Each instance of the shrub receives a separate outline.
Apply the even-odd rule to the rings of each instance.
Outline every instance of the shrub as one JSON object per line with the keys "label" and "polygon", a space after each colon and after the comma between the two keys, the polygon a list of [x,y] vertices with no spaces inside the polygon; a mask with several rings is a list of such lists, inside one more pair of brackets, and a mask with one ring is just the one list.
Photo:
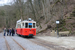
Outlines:
{"label": "shrub", "polygon": [[[58,29],[60,31],[67,31],[69,29],[65,28],[66,22],[64,18],[63,20],[59,20],[60,22],[60,24],[58,24]],[[56,30],[57,28],[57,27],[55,28]]]}
{"label": "shrub", "polygon": [[75,17],[75,9],[74,9],[71,14],[71,16]]}
{"label": "shrub", "polygon": [[71,17],[67,17],[67,19],[73,19]]}

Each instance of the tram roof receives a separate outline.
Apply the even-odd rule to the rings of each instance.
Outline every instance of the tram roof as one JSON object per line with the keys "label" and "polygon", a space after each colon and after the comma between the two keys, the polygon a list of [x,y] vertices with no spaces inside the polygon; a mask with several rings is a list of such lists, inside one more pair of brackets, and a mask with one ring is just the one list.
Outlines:
{"label": "tram roof", "polygon": [[36,22],[32,20],[31,21],[27,20],[26,20],[22,21],[23,22]]}
{"label": "tram roof", "polygon": [[32,21],[26,20],[22,21],[16,23],[21,23],[26,22],[37,23],[35,21],[31,20]]}

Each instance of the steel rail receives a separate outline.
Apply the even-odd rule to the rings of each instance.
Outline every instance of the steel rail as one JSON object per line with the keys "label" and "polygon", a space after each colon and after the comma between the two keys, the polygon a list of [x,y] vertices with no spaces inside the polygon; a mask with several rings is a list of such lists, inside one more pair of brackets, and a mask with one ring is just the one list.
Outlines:
{"label": "steel rail", "polygon": [[24,50],[26,49],[15,40],[11,37],[13,40],[14,41]]}
{"label": "steel rail", "polygon": [[32,39],[27,39],[30,41],[34,43],[45,47],[51,50],[69,50],[69,49],[62,47],[61,47],[58,45],[56,45],[52,43],[47,42],[43,40],[39,39],[35,38],[37,39],[30,40]]}
{"label": "steel rail", "polygon": [[5,40],[6,46],[8,50],[11,50],[9,45],[5,37],[3,36]]}
{"label": "steel rail", "polygon": [[29,39],[28,40],[36,44],[47,48],[51,50],[55,50],[47,46],[37,42]]}

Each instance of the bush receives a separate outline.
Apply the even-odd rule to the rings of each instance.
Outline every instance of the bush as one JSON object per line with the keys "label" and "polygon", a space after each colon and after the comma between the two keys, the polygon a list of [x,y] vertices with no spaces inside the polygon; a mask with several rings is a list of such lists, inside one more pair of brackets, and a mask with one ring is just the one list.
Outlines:
{"label": "bush", "polygon": [[75,8],[71,14],[71,16],[75,17]]}
{"label": "bush", "polygon": [[59,20],[60,22],[60,24],[58,24],[58,28],[62,27],[66,25],[66,22],[64,18],[63,20]]}
{"label": "bush", "polygon": [[[60,31],[67,31],[69,29],[65,28],[66,22],[64,18],[63,20],[59,20],[60,22],[60,24],[58,24],[58,29]],[[57,27],[55,28],[56,30],[57,28]]]}
{"label": "bush", "polygon": [[73,19],[71,17],[67,17],[67,19]]}

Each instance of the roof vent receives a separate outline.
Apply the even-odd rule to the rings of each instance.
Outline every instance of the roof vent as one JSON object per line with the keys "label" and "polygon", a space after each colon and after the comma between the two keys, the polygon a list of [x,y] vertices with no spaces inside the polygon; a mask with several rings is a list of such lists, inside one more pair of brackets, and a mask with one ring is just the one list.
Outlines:
{"label": "roof vent", "polygon": [[21,22],[21,20],[20,18],[17,22],[17,23]]}
{"label": "roof vent", "polygon": [[28,18],[29,21],[31,21],[31,18]]}

